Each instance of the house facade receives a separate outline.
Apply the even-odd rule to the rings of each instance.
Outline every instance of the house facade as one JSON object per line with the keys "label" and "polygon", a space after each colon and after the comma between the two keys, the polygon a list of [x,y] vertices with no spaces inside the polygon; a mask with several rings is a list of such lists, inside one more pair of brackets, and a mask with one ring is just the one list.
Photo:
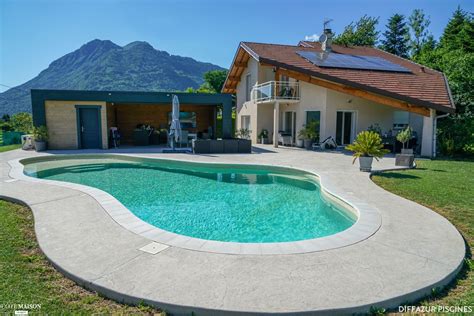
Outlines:
{"label": "house facade", "polygon": [[435,155],[436,120],[439,115],[454,112],[455,108],[451,98],[448,84],[443,74],[374,48],[364,47],[344,47],[330,44],[330,42],[320,43],[302,41],[296,46],[241,42],[238,48],[222,91],[236,94],[236,129],[250,129],[252,142],[256,142],[262,130],[266,129],[273,144],[295,145],[299,143],[297,135],[300,130],[311,121],[317,121],[320,142],[331,136],[341,146],[351,143],[359,132],[372,128],[379,128],[385,140],[395,139],[395,135],[403,128],[409,126],[414,130],[416,149],[421,155],[431,157]]}

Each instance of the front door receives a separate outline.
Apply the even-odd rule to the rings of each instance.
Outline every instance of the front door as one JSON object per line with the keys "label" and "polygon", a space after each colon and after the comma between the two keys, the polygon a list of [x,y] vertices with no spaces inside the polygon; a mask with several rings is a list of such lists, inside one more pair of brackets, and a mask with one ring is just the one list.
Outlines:
{"label": "front door", "polygon": [[351,143],[355,136],[355,112],[351,111],[337,111],[336,130],[336,141],[338,145],[346,145]]}
{"label": "front door", "polygon": [[85,149],[97,148],[101,148],[100,122],[99,118],[100,112],[100,108],[90,107],[82,107],[78,109],[78,113],[79,117],[78,119],[79,127],[78,125],[79,140],[80,142],[79,147]]}

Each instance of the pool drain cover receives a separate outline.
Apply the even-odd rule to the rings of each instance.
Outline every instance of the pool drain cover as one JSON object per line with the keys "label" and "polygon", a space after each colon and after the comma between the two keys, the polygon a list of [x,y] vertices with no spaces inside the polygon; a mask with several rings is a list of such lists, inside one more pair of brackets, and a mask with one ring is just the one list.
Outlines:
{"label": "pool drain cover", "polygon": [[153,242],[151,243],[146,245],[139,249],[139,250],[152,254],[156,254],[168,248],[169,246],[159,243]]}

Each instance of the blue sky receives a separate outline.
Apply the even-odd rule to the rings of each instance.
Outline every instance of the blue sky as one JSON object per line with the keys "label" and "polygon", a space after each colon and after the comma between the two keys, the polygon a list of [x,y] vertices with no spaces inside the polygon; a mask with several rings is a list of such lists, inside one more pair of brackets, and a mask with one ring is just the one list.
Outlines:
{"label": "blue sky", "polygon": [[[108,39],[120,45],[139,40],[148,42],[158,49],[167,51],[172,54],[192,57],[198,60],[210,62],[228,68],[239,41],[251,41],[290,44],[296,43],[307,35],[320,34],[324,18],[334,19],[331,25],[336,33],[342,32],[344,26],[366,14],[380,18],[379,28],[383,30],[388,17],[394,13],[410,14],[413,9],[422,8],[431,19],[431,32],[438,38],[457,5],[470,12],[474,11],[474,1],[455,0],[451,1],[429,0],[420,1],[400,0],[362,0],[358,1],[336,0],[315,1],[303,0],[268,1],[248,0],[116,0],[0,0],[0,84],[13,87],[34,77],[54,60],[78,48],[83,44],[94,39]],[[0,87],[0,91],[6,91],[5,87]]]}

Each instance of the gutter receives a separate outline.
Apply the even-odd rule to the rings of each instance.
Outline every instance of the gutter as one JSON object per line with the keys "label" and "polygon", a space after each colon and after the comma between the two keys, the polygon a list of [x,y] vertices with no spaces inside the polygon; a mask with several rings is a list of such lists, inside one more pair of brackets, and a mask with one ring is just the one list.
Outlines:
{"label": "gutter", "polygon": [[447,113],[437,116],[434,117],[433,128],[432,154],[432,158],[436,158],[437,152],[437,120],[441,118],[444,118],[450,115],[450,113]]}

